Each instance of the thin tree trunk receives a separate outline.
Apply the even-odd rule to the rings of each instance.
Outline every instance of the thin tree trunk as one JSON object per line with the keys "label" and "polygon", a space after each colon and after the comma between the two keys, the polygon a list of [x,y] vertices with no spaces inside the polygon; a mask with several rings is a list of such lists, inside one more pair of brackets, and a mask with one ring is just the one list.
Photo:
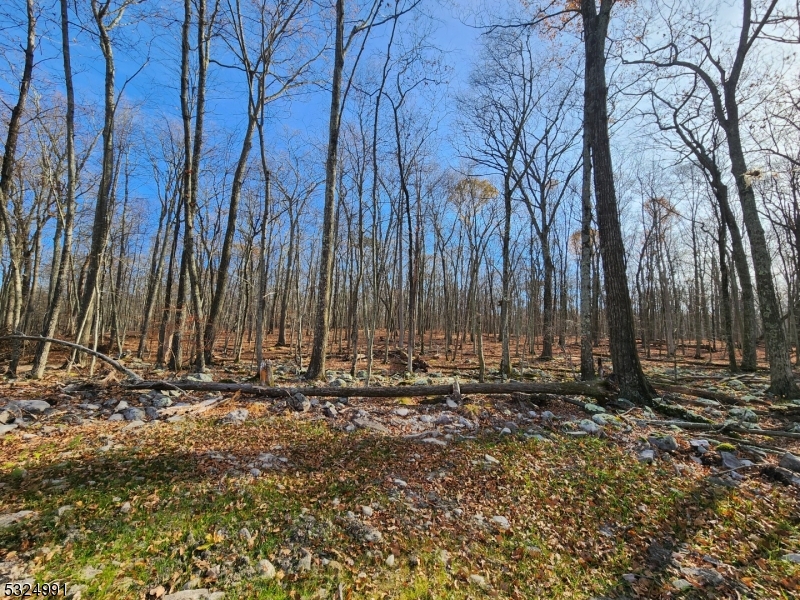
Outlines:
{"label": "thin tree trunk", "polygon": [[[584,128],[583,139],[583,154],[581,198],[581,244],[580,267],[580,293],[581,379],[585,381],[594,379],[595,375],[592,346],[592,309],[591,286],[591,269],[593,245],[591,223],[592,223],[591,164],[590,147],[586,128]],[[584,112],[584,121],[588,118]]]}
{"label": "thin tree trunk", "polygon": [[334,60],[329,125],[329,134],[326,164],[325,197],[324,204],[322,240],[317,303],[315,312],[314,335],[311,355],[306,375],[306,379],[316,379],[325,372],[329,323],[335,237],[335,222],[334,215],[336,203],[337,165],[341,108],[342,84],[344,65],[344,0],[336,0],[336,26]]}
{"label": "thin tree trunk", "polygon": [[[27,24],[27,38],[25,52],[25,60],[16,103],[12,110],[7,132],[2,163],[0,170],[0,217],[7,237],[12,276],[13,296],[9,296],[10,309],[7,310],[5,324],[8,330],[15,331],[18,326],[22,313],[22,254],[19,241],[14,239],[10,216],[6,208],[12,189],[18,140],[33,73],[35,44],[35,29],[36,23],[33,0],[26,1]],[[8,370],[9,375],[15,376],[17,363],[20,357],[22,344],[20,339],[13,339],[12,344],[12,360]]]}

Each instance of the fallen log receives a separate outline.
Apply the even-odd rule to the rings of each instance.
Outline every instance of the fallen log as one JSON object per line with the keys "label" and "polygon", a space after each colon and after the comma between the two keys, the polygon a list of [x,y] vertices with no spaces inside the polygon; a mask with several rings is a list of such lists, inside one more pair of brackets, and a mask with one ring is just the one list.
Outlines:
{"label": "fallen log", "polygon": [[[128,389],[172,389],[176,388],[187,391],[226,392],[235,392],[262,397],[281,398],[300,393],[307,396],[330,397],[372,397],[377,398],[400,397],[442,396],[453,394],[453,385],[418,385],[375,387],[308,387],[288,388],[259,386],[250,384],[203,382],[180,382],[140,381],[124,385]],[[607,383],[593,384],[578,382],[551,383],[498,382],[494,383],[470,383],[460,384],[460,391],[462,395],[477,394],[511,394],[515,392],[583,396],[601,399],[608,399],[614,392]]]}
{"label": "fallen log", "polygon": [[657,411],[667,416],[684,420],[689,422],[704,423],[709,424],[713,422],[709,419],[693,412],[680,405],[667,402],[663,401],[654,401],[653,408]]}
{"label": "fallen log", "polygon": [[680,394],[713,400],[726,405],[746,405],[747,403],[733,396],[717,392],[681,386],[663,384],[659,383],[655,383],[657,389],[676,394]]}
{"label": "fallen log", "polygon": [[756,435],[768,437],[781,437],[795,439],[800,439],[800,433],[779,430],[757,429],[752,429],[740,427],[732,425],[718,424],[711,424],[681,421],[671,421],[649,420],[645,423],[652,425],[665,426],[667,427],[676,426],[682,429],[691,430],[712,431],[721,433],[726,431],[744,434]]}
{"label": "fallen log", "polygon": [[106,355],[81,345],[75,343],[48,337],[21,335],[23,334],[11,334],[13,335],[0,336],[0,340],[24,340],[42,342],[48,342],[52,344],[62,345],[76,349],[87,354],[92,355],[119,371],[123,373],[131,379],[138,382],[142,380],[141,376],[130,370],[120,363]]}

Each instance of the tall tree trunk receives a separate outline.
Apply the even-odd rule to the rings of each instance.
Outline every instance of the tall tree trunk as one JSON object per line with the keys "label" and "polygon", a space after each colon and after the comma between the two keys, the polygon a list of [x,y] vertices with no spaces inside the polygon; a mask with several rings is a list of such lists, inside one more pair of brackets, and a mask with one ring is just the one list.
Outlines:
{"label": "tall tree trunk", "polygon": [[718,246],[720,266],[720,292],[726,340],[726,346],[730,371],[734,373],[738,371],[733,336],[733,321],[731,307],[729,273],[729,269],[727,260],[726,235],[727,228],[724,222],[720,222],[718,230]]}
{"label": "tall tree trunk", "polygon": [[342,83],[344,66],[344,0],[336,0],[336,26],[334,60],[329,125],[329,134],[326,164],[325,193],[319,279],[311,356],[306,374],[306,379],[315,379],[324,374],[326,359],[329,323],[335,238],[335,219],[338,151],[341,110]]}
{"label": "tall tree trunk", "polygon": [[165,199],[159,218],[157,232],[153,239],[153,246],[142,320],[139,332],[140,336],[136,355],[138,359],[143,359],[156,298],[156,294],[161,284],[164,262],[168,245],[165,236],[170,221],[175,200],[174,196],[168,203]]}
{"label": "tall tree trunk", "polygon": [[171,340],[167,340],[167,330],[172,304],[172,295],[175,263],[180,233],[181,215],[183,211],[182,199],[179,199],[174,216],[175,224],[173,233],[169,260],[167,270],[162,312],[158,336],[158,344],[156,364],[159,368],[165,366],[168,351],[171,346]]}
{"label": "tall tree trunk", "polygon": [[[14,332],[17,328],[22,314],[22,255],[21,242],[15,238],[11,220],[6,208],[12,189],[18,140],[24,111],[32,79],[34,60],[36,19],[34,13],[34,0],[26,0],[27,26],[27,38],[25,52],[25,60],[16,103],[12,110],[7,132],[0,175],[0,217],[7,237],[13,289],[9,291],[14,295],[9,297],[11,302],[6,315],[5,326]],[[20,340],[13,340],[12,345],[12,360],[8,370],[9,375],[15,376],[22,345]]]}
{"label": "tall tree trunk", "polygon": [[[590,147],[586,128],[584,128],[583,137],[583,154],[581,200],[581,243],[580,266],[580,325],[581,347],[580,361],[581,367],[581,379],[585,381],[595,379],[592,345],[592,313],[591,290],[591,269],[593,245],[591,224],[592,220],[591,165]],[[584,121],[587,120],[586,109],[584,105]]]}
{"label": "tall tree trunk", "polygon": [[550,361],[553,357],[554,325],[554,318],[555,314],[554,305],[554,294],[553,285],[555,266],[552,258],[549,240],[549,228],[543,227],[539,236],[540,240],[544,270],[543,301],[543,321],[542,352],[539,358]]}
{"label": "tall tree trunk", "polygon": [[[258,286],[258,297],[256,319],[255,351],[256,369],[260,369],[263,361],[264,329],[264,324],[267,298],[266,295],[267,281],[266,240],[266,224],[269,214],[271,201],[270,182],[270,172],[265,170],[265,188],[264,211],[261,224],[259,237]],[[290,236],[291,234],[291,223],[290,225]],[[285,289],[284,292],[289,291]]]}
{"label": "tall tree trunk", "polygon": [[500,367],[501,376],[511,376],[510,343],[509,337],[511,272],[510,257],[510,246],[512,209],[512,193],[509,180],[510,172],[505,175],[506,181],[504,187],[504,218],[502,238],[502,289],[500,323],[500,331],[502,347],[502,353]]}
{"label": "tall tree trunk", "polygon": [[114,143],[116,102],[115,91],[115,66],[110,33],[105,19],[108,15],[108,5],[99,6],[97,0],[92,0],[92,10],[98,33],[105,65],[104,88],[104,124],[102,134],[102,170],[99,184],[92,231],[92,236],[87,268],[77,323],[76,342],[82,344],[92,306],[96,299],[100,269],[105,257],[105,250],[108,240],[112,210],[115,151]]}
{"label": "tall tree trunk", "polygon": [[611,358],[622,396],[638,403],[650,403],[654,393],[642,370],[637,351],[632,308],[629,294],[624,249],[614,184],[609,135],[608,131],[607,90],[605,71],[605,43],[613,0],[601,0],[599,14],[594,0],[581,0],[581,12],[583,20],[585,51],[585,82],[584,101],[588,107],[589,120],[586,124],[592,157],[600,244],[604,272]]}
{"label": "tall tree trunk", "polygon": [[771,259],[764,231],[760,219],[753,189],[742,148],[739,129],[738,108],[730,99],[730,94],[726,94],[728,121],[726,129],[729,153],[731,161],[731,172],[736,182],[751,250],[755,272],[759,304],[770,366],[770,386],[769,391],[778,396],[800,398],[800,390],[794,381],[785,333],[782,326],[780,309],[773,281]]}
{"label": "tall tree trunk", "polygon": [[288,346],[286,335],[286,329],[288,313],[289,295],[294,269],[296,268],[294,263],[296,230],[297,226],[291,204],[288,209],[290,225],[289,234],[289,247],[287,255],[287,262],[283,288],[281,296],[278,338],[277,343],[278,346]]}
{"label": "tall tree trunk", "polygon": [[234,175],[228,209],[228,219],[220,259],[216,284],[206,321],[203,343],[203,351],[205,355],[205,362],[210,365],[213,360],[212,354],[216,333],[217,323],[222,307],[228,279],[228,273],[232,255],[239,203],[247,166],[247,162],[252,145],[252,137],[255,130],[256,118],[251,107],[248,123]]}
{"label": "tall tree trunk", "polygon": [[[68,7],[69,0],[60,0],[61,33],[62,53],[66,93],[66,140],[67,178],[61,213],[63,217],[63,239],[61,243],[60,256],[56,272],[52,277],[54,282],[53,289],[42,330],[42,337],[51,338],[55,336],[59,316],[68,284],[67,271],[70,264],[74,225],[76,174],[75,139],[75,127],[74,122],[75,102],[71,64]],[[41,379],[47,364],[50,347],[50,342],[39,342],[30,374],[35,379]]]}

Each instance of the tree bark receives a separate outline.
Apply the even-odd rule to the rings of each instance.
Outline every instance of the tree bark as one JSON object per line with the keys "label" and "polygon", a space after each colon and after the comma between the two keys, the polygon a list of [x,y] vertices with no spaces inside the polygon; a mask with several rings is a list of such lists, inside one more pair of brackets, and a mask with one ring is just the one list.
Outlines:
{"label": "tree bark", "polygon": [[[66,93],[66,140],[67,180],[63,208],[63,237],[56,274],[53,278],[54,282],[53,291],[45,318],[41,337],[52,338],[55,334],[61,309],[68,284],[68,268],[71,262],[70,258],[74,231],[75,194],[76,184],[75,129],[74,119],[75,102],[71,62],[71,55],[69,31],[68,0],[60,0],[62,54]],[[51,342],[39,341],[31,372],[32,379],[41,379],[47,364]]]}
{"label": "tree bark", "polygon": [[[593,245],[591,223],[592,223],[591,162],[590,148],[587,129],[583,130],[583,152],[581,202],[581,244],[580,267],[580,326],[581,352],[580,356],[581,372],[581,379],[585,381],[594,379],[595,375],[592,345],[592,313],[591,290],[591,269]],[[586,106],[584,106],[584,121],[587,121]]]}
{"label": "tree bark", "polygon": [[602,0],[598,11],[594,0],[580,0],[584,29],[585,55],[585,82],[584,101],[588,107],[589,120],[585,125],[589,133],[589,143],[592,156],[601,254],[603,261],[611,359],[620,388],[620,395],[637,403],[649,404],[655,392],[644,376],[637,352],[632,308],[629,294],[624,250],[615,191],[608,130],[607,91],[605,72],[605,43],[613,0]]}
{"label": "tree bark", "polygon": [[333,74],[329,123],[329,135],[326,162],[325,193],[319,278],[312,350],[306,375],[306,379],[316,379],[325,373],[329,324],[335,236],[335,219],[338,151],[341,110],[342,83],[344,66],[344,0],[336,0],[336,26]]}
{"label": "tree bark", "polygon": [[[16,103],[12,110],[7,132],[2,163],[0,167],[0,217],[7,237],[13,290],[9,290],[14,294],[9,296],[10,306],[5,318],[5,326],[13,332],[17,329],[22,313],[22,264],[23,258],[19,241],[14,239],[10,216],[6,208],[12,189],[18,140],[33,73],[35,44],[35,29],[36,23],[33,0],[26,1],[27,26],[27,38],[25,50],[25,60]],[[17,363],[21,353],[21,344],[19,338],[12,341],[12,359],[7,372],[15,377]]]}

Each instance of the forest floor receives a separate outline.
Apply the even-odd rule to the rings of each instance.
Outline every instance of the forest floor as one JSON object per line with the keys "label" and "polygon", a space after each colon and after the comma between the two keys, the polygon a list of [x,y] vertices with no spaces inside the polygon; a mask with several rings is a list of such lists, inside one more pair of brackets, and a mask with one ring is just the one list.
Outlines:
{"label": "forest floor", "polygon": [[[18,419],[0,434],[0,588],[10,597],[27,584],[60,582],[70,598],[160,599],[555,598],[797,598],[800,594],[800,480],[777,482],[775,466],[787,450],[800,455],[800,440],[683,430],[654,423],[665,418],[637,408],[594,415],[554,397],[539,407],[504,395],[466,398],[455,407],[440,399],[421,398],[320,400],[305,411],[292,410],[285,400],[259,400],[233,394],[128,391],[99,369],[96,377],[52,369],[43,381],[5,381],[0,387],[0,420]],[[769,412],[766,372],[733,377],[721,367],[680,358],[678,364],[644,361],[650,377],[743,398],[762,428],[790,428]],[[428,354],[429,372],[403,377],[400,364],[375,364],[379,385],[451,382],[455,373],[463,383],[476,376],[475,358],[468,355],[452,363]],[[575,378],[568,359],[530,364],[524,375],[538,381],[566,381]],[[208,371],[214,381],[244,381],[253,374],[251,368],[228,363]],[[299,386],[286,352],[274,352],[278,386]],[[333,385],[357,386],[364,383],[347,375],[347,361],[331,360]],[[689,407],[718,421],[730,416],[730,407],[708,401]],[[145,363],[125,359],[126,366],[151,378],[169,378]],[[209,411],[178,414],[205,400],[215,401]],[[487,343],[487,363],[496,365],[497,345]]]}

